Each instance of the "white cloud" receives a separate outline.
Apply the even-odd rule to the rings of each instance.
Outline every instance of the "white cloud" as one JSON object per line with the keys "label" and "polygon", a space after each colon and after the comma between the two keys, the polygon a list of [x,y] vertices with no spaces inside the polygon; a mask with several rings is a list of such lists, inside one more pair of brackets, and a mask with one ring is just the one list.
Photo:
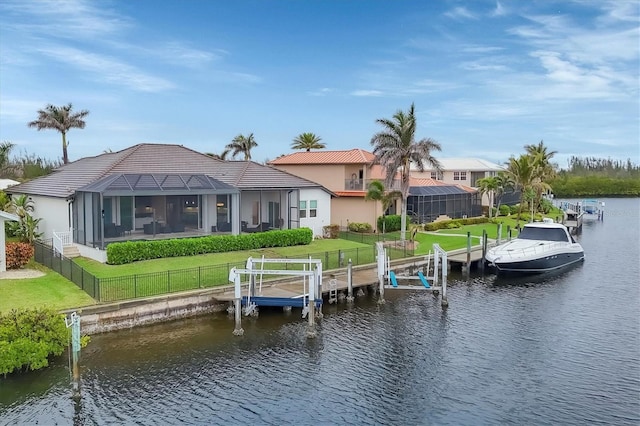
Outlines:
{"label": "white cloud", "polygon": [[6,11],[7,15],[18,14],[29,15],[29,24],[12,24],[12,19],[7,19],[7,24],[14,28],[30,34],[52,36],[66,38],[71,38],[75,40],[101,36],[117,32],[132,25],[130,20],[112,11],[98,8],[94,2],[83,0],[4,0],[0,6],[0,10]]}
{"label": "white cloud", "polygon": [[452,19],[459,20],[477,19],[477,16],[470,11],[464,7],[458,6],[444,13],[444,15]]}
{"label": "white cloud", "polygon": [[51,46],[47,47],[40,47],[37,51],[58,61],[74,67],[84,72],[88,72],[92,79],[99,82],[106,82],[121,85],[137,91],[150,92],[157,92],[175,88],[174,84],[167,80],[150,75],[132,66],[112,58],[106,56],[82,51],[74,48],[62,46]]}
{"label": "white cloud", "polygon": [[330,94],[334,92],[335,90],[331,88],[328,88],[324,87],[326,88],[321,88],[316,90],[307,92],[309,95],[314,96],[325,96]]}
{"label": "white cloud", "polygon": [[382,92],[378,90],[357,90],[350,93],[352,96],[363,97],[379,97],[383,95],[383,92]]}
{"label": "white cloud", "polygon": [[496,2],[496,5],[495,9],[491,12],[491,16],[496,17],[507,16],[508,12],[500,2]]}

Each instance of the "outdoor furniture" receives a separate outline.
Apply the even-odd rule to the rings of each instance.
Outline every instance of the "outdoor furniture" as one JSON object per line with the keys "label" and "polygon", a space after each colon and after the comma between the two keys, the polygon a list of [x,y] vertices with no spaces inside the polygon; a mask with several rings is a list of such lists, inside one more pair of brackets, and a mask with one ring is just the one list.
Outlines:
{"label": "outdoor furniture", "polygon": [[270,229],[270,224],[267,222],[262,222],[262,223],[254,227],[248,228],[247,227],[246,232],[252,233],[255,232],[262,232],[266,231]]}

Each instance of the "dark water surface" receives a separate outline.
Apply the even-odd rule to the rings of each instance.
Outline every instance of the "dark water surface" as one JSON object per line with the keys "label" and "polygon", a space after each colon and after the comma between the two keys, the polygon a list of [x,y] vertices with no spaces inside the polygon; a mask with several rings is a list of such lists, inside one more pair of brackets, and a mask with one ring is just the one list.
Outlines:
{"label": "dark water surface", "polygon": [[450,275],[449,310],[443,311],[438,300],[425,293],[386,292],[387,303],[379,307],[373,294],[358,298],[354,305],[325,305],[317,339],[309,340],[298,309],[287,315],[280,312],[261,312],[259,319],[243,319],[244,337],[232,337],[233,319],[224,314],[96,336],[82,354],[82,399],[78,405],[72,401],[67,357],[62,357],[46,370],[0,380],[0,424],[145,424],[299,424],[471,425],[486,424],[640,425],[640,199],[606,199],[605,222],[587,221],[579,238],[586,252],[585,263],[555,276],[499,279],[492,275],[462,278]]}

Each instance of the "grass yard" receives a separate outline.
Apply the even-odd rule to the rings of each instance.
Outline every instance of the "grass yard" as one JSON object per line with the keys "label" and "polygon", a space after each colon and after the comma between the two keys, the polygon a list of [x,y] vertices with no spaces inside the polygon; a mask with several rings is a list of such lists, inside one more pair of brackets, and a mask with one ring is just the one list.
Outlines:
{"label": "grass yard", "polygon": [[267,258],[274,257],[306,257],[310,254],[322,255],[326,252],[349,251],[357,249],[369,249],[369,245],[357,242],[337,239],[313,240],[309,245],[303,246],[284,247],[255,250],[208,254],[195,256],[156,259],[131,263],[123,265],[108,265],[85,258],[79,258],[75,261],[87,271],[100,278],[118,277],[122,276],[158,272],[165,272],[169,270],[181,270],[215,265],[236,264],[240,263],[244,265],[249,256],[259,260],[263,255]]}
{"label": "grass yard", "polygon": [[0,313],[4,313],[17,308],[50,307],[60,310],[97,304],[95,300],[90,297],[73,283],[56,273],[32,262],[27,267],[31,269],[38,269],[45,273],[43,277],[23,279],[0,279]]}

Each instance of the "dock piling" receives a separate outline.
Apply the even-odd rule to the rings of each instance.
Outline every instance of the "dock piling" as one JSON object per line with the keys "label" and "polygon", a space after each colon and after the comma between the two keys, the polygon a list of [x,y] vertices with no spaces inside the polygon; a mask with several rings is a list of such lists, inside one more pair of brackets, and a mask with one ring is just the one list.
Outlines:
{"label": "dock piling", "polygon": [[346,298],[347,302],[352,302],[354,301],[353,290],[353,281],[352,260],[350,259],[348,260],[347,269],[347,285],[348,289]]}

